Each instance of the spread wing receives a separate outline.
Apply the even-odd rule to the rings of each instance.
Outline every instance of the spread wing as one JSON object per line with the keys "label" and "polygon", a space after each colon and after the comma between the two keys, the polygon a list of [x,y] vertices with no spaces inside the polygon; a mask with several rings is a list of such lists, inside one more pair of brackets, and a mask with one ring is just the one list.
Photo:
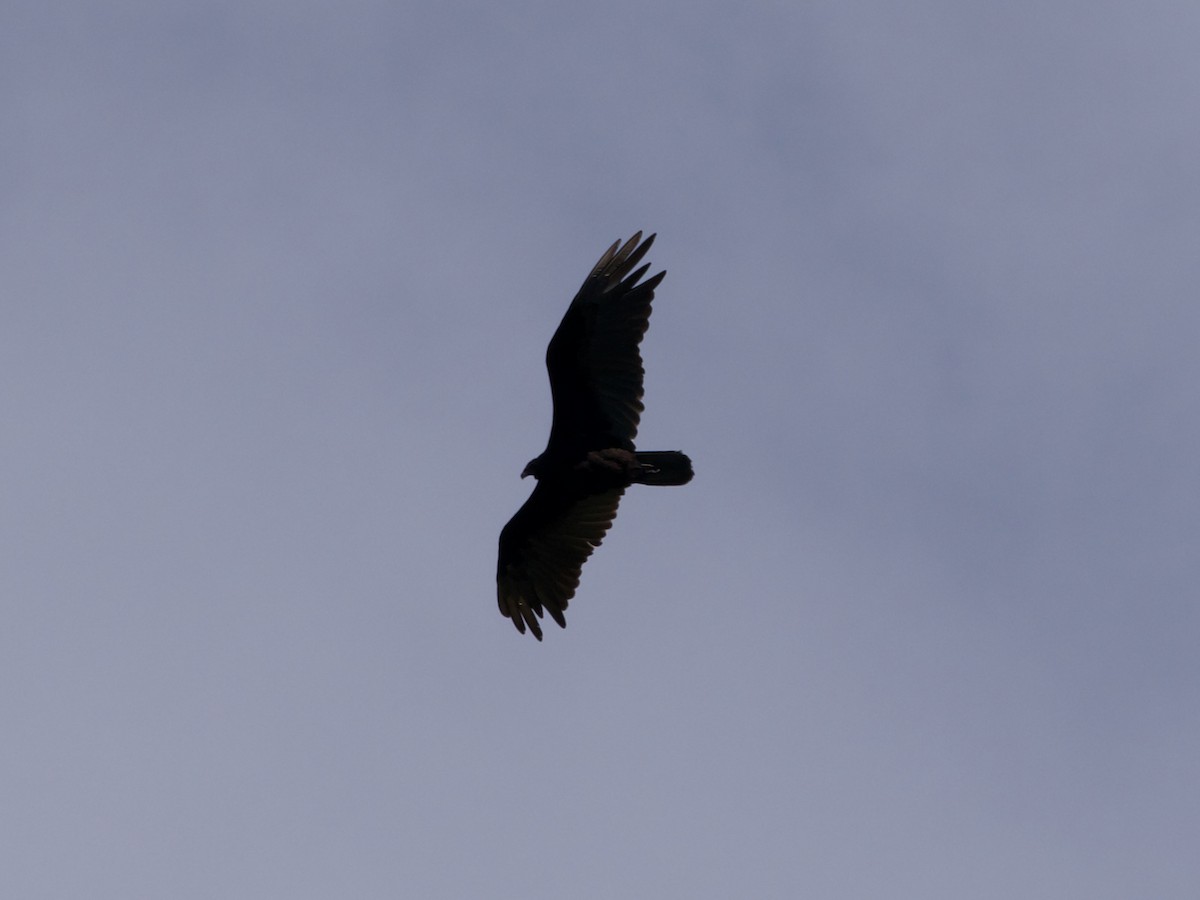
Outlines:
{"label": "spread wing", "polygon": [[573,300],[550,343],[546,358],[553,399],[553,420],[547,451],[552,456],[571,456],[586,450],[615,447],[632,450],[641,414],[644,370],[639,345],[648,326],[654,290],[666,273],[660,272],[639,285],[650,264],[634,269],[652,245],[654,234],[642,242],[640,231],[622,245],[619,240],[600,258]]}
{"label": "spread wing", "polygon": [[615,517],[624,488],[615,488],[596,493],[584,493],[582,488],[546,480],[539,482],[532,494],[500,533],[497,575],[499,609],[524,634],[527,625],[538,640],[543,639],[539,619],[545,611],[565,629],[564,611],[577,588],[583,564],[600,543]]}

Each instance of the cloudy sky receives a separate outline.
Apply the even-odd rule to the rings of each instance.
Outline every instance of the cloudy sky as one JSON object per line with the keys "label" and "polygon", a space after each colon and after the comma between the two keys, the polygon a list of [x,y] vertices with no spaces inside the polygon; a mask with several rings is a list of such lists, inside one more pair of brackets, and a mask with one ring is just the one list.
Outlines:
{"label": "cloudy sky", "polygon": [[[1200,876],[1200,553],[1200,174],[1200,6],[1182,2],[626,2],[40,2],[9,0],[0,9],[0,722],[0,864],[8,896],[36,898],[919,898],[923,900],[1192,898]],[[659,232],[650,260],[667,271],[648,336],[643,448],[686,449],[698,473],[686,489],[632,490],[559,629],[537,645],[496,612],[495,538],[532,487],[517,475],[544,446],[551,411],[542,354],[569,299],[606,245],[639,229]]]}

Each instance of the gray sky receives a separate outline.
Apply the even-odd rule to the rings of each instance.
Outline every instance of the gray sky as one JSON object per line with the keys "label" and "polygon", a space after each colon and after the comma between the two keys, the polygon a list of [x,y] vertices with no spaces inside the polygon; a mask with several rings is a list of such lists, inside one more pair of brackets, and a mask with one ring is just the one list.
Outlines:
{"label": "gray sky", "polygon": [[[0,461],[0,598],[0,865],[8,896],[25,898],[760,897],[1081,900],[1195,897],[1200,826],[1200,514],[1199,9],[1194,3],[745,3],[7,2],[0,10]],[[606,245],[639,229],[660,233],[650,260],[667,270],[648,337],[644,448],[687,450],[698,474],[685,490],[632,490],[567,615],[539,646],[496,612],[495,538],[532,487],[516,476],[544,446],[551,411],[542,354],[568,300]]]}

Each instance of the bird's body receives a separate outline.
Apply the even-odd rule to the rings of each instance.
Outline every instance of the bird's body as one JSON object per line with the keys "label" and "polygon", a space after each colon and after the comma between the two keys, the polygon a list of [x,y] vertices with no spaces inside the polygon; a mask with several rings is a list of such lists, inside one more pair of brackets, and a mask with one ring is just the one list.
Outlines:
{"label": "bird's body", "polygon": [[609,529],[624,491],[630,484],[681,485],[693,478],[689,457],[678,451],[637,451],[633,445],[643,406],[643,366],[638,346],[647,328],[654,291],[666,272],[662,272],[639,284],[649,265],[631,272],[655,240],[653,234],[642,243],[640,232],[623,244],[616,242],[599,260],[572,302],[549,345],[546,358],[555,412],[546,451],[529,463],[521,476],[532,475],[539,480],[534,492],[500,534],[497,576],[499,608],[523,634],[527,627],[541,641],[540,618],[545,610],[563,628],[565,607],[577,588],[582,565]]}

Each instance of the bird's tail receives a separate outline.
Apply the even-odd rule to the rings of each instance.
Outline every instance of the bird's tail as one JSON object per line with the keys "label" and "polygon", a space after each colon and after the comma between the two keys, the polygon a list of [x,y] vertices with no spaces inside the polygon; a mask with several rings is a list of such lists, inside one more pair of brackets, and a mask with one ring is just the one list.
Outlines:
{"label": "bird's tail", "polygon": [[691,460],[687,455],[679,451],[637,451],[636,457],[639,468],[632,479],[637,483],[649,485],[682,485],[687,483],[693,478],[693,469]]}

